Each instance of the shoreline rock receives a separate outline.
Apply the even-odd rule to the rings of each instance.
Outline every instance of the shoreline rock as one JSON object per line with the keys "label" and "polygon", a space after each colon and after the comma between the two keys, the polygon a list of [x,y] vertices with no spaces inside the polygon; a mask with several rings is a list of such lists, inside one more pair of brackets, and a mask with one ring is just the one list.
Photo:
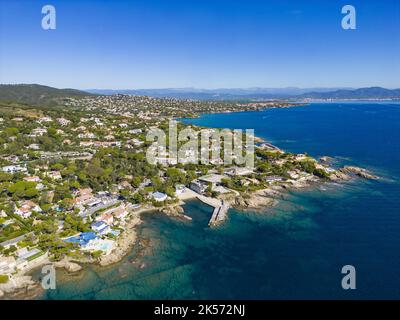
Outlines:
{"label": "shoreline rock", "polygon": [[21,290],[27,290],[31,287],[35,286],[38,284],[34,281],[33,281],[32,277],[27,275],[19,275],[15,276],[11,276],[8,282],[3,284],[0,284],[0,291],[4,294],[2,295],[16,293]]}
{"label": "shoreline rock", "polygon": [[[277,200],[271,197],[271,191],[272,190],[267,189],[263,189],[254,192],[247,196],[239,195],[228,201],[233,207],[244,210],[261,210],[266,207],[271,207],[277,204]],[[276,195],[276,191],[272,193],[272,194]]]}
{"label": "shoreline rock", "polygon": [[326,156],[322,156],[319,158],[321,162],[325,163],[329,163],[333,161],[334,159],[332,157]]}
{"label": "shoreline rock", "polygon": [[[234,196],[229,196],[224,200],[233,207],[242,210],[262,211],[266,208],[275,206],[284,195],[287,189],[295,189],[311,187],[316,183],[325,181],[318,178],[299,180],[289,180],[290,184],[285,183],[271,186],[267,188]],[[140,217],[140,213],[148,211],[158,210],[154,207],[148,207],[135,212],[131,218],[126,224],[125,229],[116,242],[114,248],[109,255],[102,256],[96,261],[87,261],[87,263],[100,265],[102,268],[119,262],[130,252],[138,240],[136,227],[143,222]],[[0,285],[0,299],[21,299],[34,298],[38,296],[42,290],[39,283],[35,282],[30,275],[19,275],[11,278],[9,282]],[[327,180],[338,182],[352,180],[355,176],[367,179],[379,180],[379,177],[362,168],[351,166],[346,166],[332,173]],[[66,258],[53,264],[57,268],[63,268],[69,273],[76,273],[84,269],[81,265],[75,262],[86,263],[83,261],[73,261],[69,258]],[[183,203],[179,203],[161,208],[157,208],[161,212],[172,217],[177,217],[190,220],[190,217],[184,215]]]}
{"label": "shoreline rock", "polygon": [[341,169],[342,172],[347,173],[353,174],[362,178],[370,180],[376,180],[380,178],[367,170],[359,167],[351,166],[346,166]]}
{"label": "shoreline rock", "polygon": [[127,224],[126,228],[120,236],[120,238],[116,241],[115,246],[111,253],[105,256],[101,256],[98,263],[102,266],[108,266],[116,263],[120,261],[128,254],[131,249],[135,244],[137,240],[136,226],[142,223],[142,221],[136,212],[136,216],[132,217]]}
{"label": "shoreline rock", "polygon": [[335,173],[330,174],[329,178],[330,180],[338,182],[343,181],[348,181],[352,179],[352,177],[346,173],[341,170],[343,169],[340,169],[334,172]]}
{"label": "shoreline rock", "polygon": [[66,270],[66,271],[70,273],[74,273],[79,271],[82,270],[82,266],[69,260],[68,258],[64,258],[64,259],[53,264],[57,268],[62,268]]}
{"label": "shoreline rock", "polygon": [[0,289],[3,293],[3,295],[0,299],[11,299],[18,300],[31,298],[32,299],[39,295],[43,290],[38,282],[34,281],[31,275],[30,275],[33,270],[41,266],[51,264],[50,260],[48,259],[47,255],[43,255],[42,258],[37,259],[30,267],[21,271],[14,275],[11,275],[8,282],[4,284],[0,284]]}
{"label": "shoreline rock", "polygon": [[179,204],[177,205],[170,205],[160,209],[160,213],[161,212],[169,216],[178,217],[183,217],[184,211],[184,209]]}

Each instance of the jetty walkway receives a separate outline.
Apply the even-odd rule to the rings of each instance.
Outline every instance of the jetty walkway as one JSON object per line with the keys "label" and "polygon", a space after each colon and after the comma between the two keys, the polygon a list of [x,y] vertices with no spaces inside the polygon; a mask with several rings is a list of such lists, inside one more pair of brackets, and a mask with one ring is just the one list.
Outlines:
{"label": "jetty walkway", "polygon": [[197,198],[204,203],[210,206],[214,207],[213,213],[208,225],[211,226],[209,227],[215,226],[221,223],[227,218],[227,214],[229,207],[229,205],[223,200],[216,199],[214,198],[206,197],[202,195],[197,195]]}

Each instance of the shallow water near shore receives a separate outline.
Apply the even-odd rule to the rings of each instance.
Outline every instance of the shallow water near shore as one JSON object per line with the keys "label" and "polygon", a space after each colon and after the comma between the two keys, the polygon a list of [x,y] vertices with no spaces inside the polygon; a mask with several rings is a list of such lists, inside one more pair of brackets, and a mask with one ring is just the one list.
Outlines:
{"label": "shallow water near shore", "polygon": [[[229,210],[229,220],[221,227],[213,229],[206,227],[213,209],[197,201],[189,201],[184,207],[186,214],[192,217],[192,221],[177,220],[158,213],[144,213],[139,232],[140,243],[119,263],[107,268],[88,266],[77,278],[67,277],[58,282],[56,290],[46,292],[41,299],[308,299],[400,298],[400,196],[400,104],[345,103],[341,104],[315,104],[306,107],[226,114],[205,115],[187,122],[211,127],[254,128],[256,133],[286,150],[294,152],[307,152],[314,156],[334,156],[339,163],[353,164],[371,168],[386,179],[375,182],[359,180],[344,184],[324,184],[313,189],[289,192],[276,207],[267,209],[260,213]],[[341,287],[341,267],[348,264],[354,265],[357,272],[357,290],[344,291]]]}

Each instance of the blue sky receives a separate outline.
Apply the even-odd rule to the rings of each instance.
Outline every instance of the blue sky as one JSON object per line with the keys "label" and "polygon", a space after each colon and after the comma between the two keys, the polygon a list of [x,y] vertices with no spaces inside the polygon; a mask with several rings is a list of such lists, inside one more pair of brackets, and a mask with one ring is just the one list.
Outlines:
{"label": "blue sky", "polygon": [[[166,1],[140,0],[123,1],[89,0],[40,1],[34,0],[0,0],[0,83],[38,83],[57,87],[126,89],[131,88],[155,88],[186,87],[209,88],[258,87],[343,87],[382,86],[392,88],[400,86],[400,1],[394,0],[375,1],[297,0],[265,0],[259,1],[245,0],[170,0]],[[41,27],[41,7],[47,4],[53,4],[57,11],[57,29],[44,31]],[[350,3],[357,9],[357,30],[343,30],[341,26],[341,7]]]}

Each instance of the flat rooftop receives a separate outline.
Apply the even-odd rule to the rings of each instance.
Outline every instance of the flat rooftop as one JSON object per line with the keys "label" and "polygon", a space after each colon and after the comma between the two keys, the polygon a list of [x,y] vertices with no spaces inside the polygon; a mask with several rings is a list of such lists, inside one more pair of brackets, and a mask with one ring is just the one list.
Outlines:
{"label": "flat rooftop", "polygon": [[226,176],[217,174],[207,174],[209,175],[205,175],[198,178],[198,180],[213,183],[221,183],[222,179],[227,178]]}

